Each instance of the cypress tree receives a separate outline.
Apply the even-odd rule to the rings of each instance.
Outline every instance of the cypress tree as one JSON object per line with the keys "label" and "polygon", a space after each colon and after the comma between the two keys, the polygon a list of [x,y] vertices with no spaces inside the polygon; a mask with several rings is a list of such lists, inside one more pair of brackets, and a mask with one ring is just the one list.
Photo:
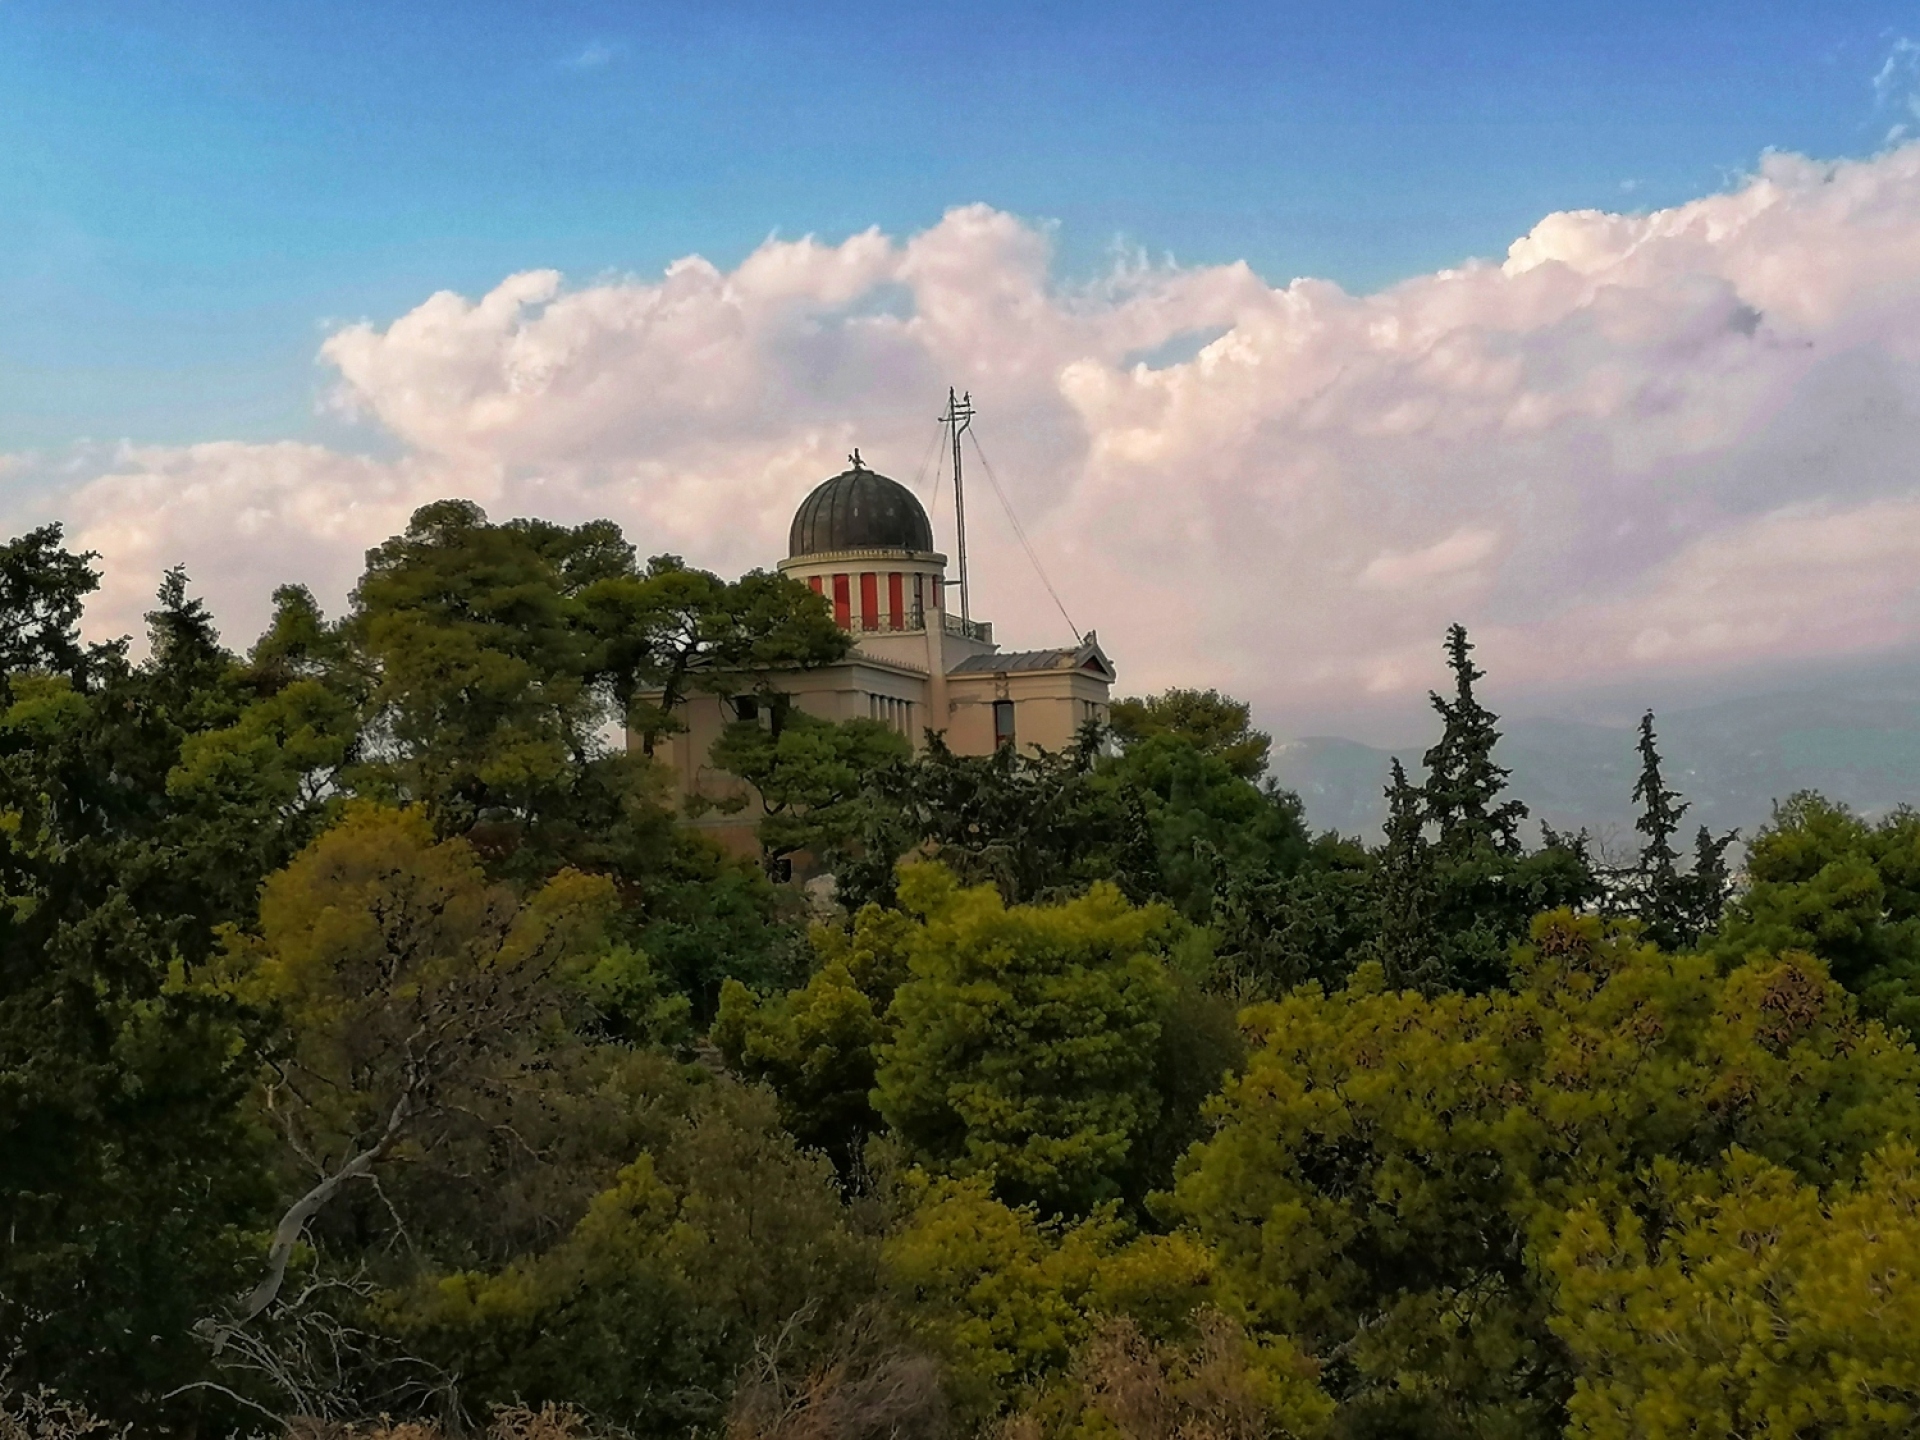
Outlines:
{"label": "cypress tree", "polygon": [[1737,829],[1716,836],[1703,825],[1697,832],[1692,872],[1681,880],[1687,926],[1684,943],[1692,945],[1717,927],[1734,888],[1725,853],[1740,835]]}
{"label": "cypress tree", "polygon": [[1444,982],[1443,967],[1436,950],[1437,894],[1433,853],[1425,835],[1425,802],[1422,790],[1410,783],[1398,758],[1393,759],[1387,795],[1389,814],[1375,875],[1378,909],[1377,954],[1391,986],[1432,993]]}
{"label": "cypress tree", "polygon": [[1653,711],[1643,714],[1637,746],[1642,765],[1632,796],[1641,808],[1634,827],[1645,837],[1630,881],[1630,909],[1643,923],[1650,938],[1664,947],[1677,946],[1681,927],[1678,854],[1670,842],[1689,806],[1677,792],[1665,787],[1656,740]]}
{"label": "cypress tree", "polygon": [[1456,689],[1451,701],[1434,692],[1429,698],[1444,723],[1442,737],[1424,756],[1427,777],[1424,789],[1424,818],[1438,827],[1438,848],[1452,856],[1463,856],[1483,846],[1510,857],[1522,853],[1518,825],[1529,813],[1521,801],[1500,799],[1510,772],[1493,761],[1493,750],[1501,734],[1496,727],[1497,716],[1478,702],[1472,686],[1485,675],[1471,661],[1472,646],[1464,627],[1456,623],[1448,631],[1445,646]]}
{"label": "cypress tree", "polygon": [[1652,711],[1643,714],[1637,747],[1643,765],[1632,796],[1642,808],[1635,824],[1645,839],[1627,882],[1627,910],[1643,923],[1649,939],[1666,949],[1690,947],[1716,925],[1731,888],[1725,853],[1737,836],[1736,830],[1717,837],[1703,825],[1696,836],[1694,862],[1690,874],[1679,870],[1679,853],[1671,843],[1689,806],[1680,793],[1665,786]]}

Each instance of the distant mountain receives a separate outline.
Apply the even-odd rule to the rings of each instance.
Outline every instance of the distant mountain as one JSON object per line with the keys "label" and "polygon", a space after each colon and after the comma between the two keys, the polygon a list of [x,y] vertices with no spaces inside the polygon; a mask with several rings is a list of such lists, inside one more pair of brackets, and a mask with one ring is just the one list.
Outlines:
{"label": "distant mountain", "polygon": [[[1920,803],[1920,675],[1900,675],[1726,701],[1656,715],[1668,783],[1693,803],[1683,823],[1751,831],[1766,820],[1776,799],[1810,788],[1874,816],[1906,803]],[[1582,828],[1623,845],[1632,844],[1632,789],[1638,770],[1634,729],[1551,718],[1503,718],[1498,760],[1512,771],[1512,791],[1529,805],[1535,817],[1560,829]],[[1385,816],[1384,794],[1391,755],[1397,752],[1416,779],[1425,742],[1394,753],[1336,737],[1308,737],[1275,744],[1271,772],[1281,785],[1301,795],[1311,826],[1376,839]]]}

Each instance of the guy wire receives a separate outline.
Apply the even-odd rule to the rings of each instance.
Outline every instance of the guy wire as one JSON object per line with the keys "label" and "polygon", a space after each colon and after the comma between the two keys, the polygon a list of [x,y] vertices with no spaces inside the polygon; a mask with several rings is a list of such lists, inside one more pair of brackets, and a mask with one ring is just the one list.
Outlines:
{"label": "guy wire", "polygon": [[982,448],[970,426],[967,432],[983,468],[1016,536],[1074,637],[1077,644],[1082,636],[1050,579]]}

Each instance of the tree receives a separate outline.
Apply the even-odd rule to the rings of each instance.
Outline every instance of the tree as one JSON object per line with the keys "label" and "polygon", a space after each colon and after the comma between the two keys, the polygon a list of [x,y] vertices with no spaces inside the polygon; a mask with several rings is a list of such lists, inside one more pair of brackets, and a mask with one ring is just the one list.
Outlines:
{"label": "tree", "polygon": [[281,1013],[289,1030],[289,1048],[266,1083],[265,1110],[282,1129],[297,1181],[272,1234],[264,1272],[222,1326],[244,1327],[274,1305],[308,1229],[342,1191],[374,1184],[401,1152],[430,1152],[486,1092],[510,1082],[514,1058],[569,1002],[561,979],[596,954],[614,893],[606,880],[564,872],[521,906],[505,888],[488,884],[470,847],[460,840],[435,841],[426,815],[359,804],[265,887],[259,937],[234,936],[221,988]]}
{"label": "tree", "polygon": [[871,1244],[856,1233],[825,1159],[801,1150],[780,1129],[767,1093],[725,1083],[701,1087],[681,1113],[668,1119],[557,1245],[492,1272],[462,1271],[422,1279],[387,1298],[386,1322],[408,1342],[460,1371],[469,1405],[516,1400],[576,1404],[638,1436],[673,1440],[720,1421],[738,1370],[760,1345],[799,1332],[796,1361],[802,1364],[874,1289],[877,1279]]}
{"label": "tree", "polygon": [[[730,585],[710,573],[689,568],[679,557],[664,554],[650,560],[644,572],[602,579],[581,593],[585,627],[597,643],[594,671],[610,688],[619,712],[651,757],[661,737],[679,727],[675,711],[696,693],[776,692],[780,677],[843,658],[852,641],[834,622],[826,601],[807,586],[781,575],[755,570]],[[641,703],[643,691],[654,697]]]}
{"label": "tree", "polygon": [[1471,662],[1471,646],[1464,628],[1455,624],[1448,632],[1446,647],[1455,682],[1453,699],[1430,696],[1443,724],[1442,736],[1424,757],[1426,776],[1416,792],[1398,772],[1390,797],[1389,841],[1375,874],[1381,888],[1382,944],[1401,956],[1389,970],[1391,982],[1481,990],[1501,983],[1512,947],[1523,938],[1532,916],[1558,907],[1588,905],[1602,892],[1583,835],[1563,836],[1544,826],[1540,847],[1528,851],[1518,831],[1528,811],[1520,801],[1503,799],[1508,771],[1494,761],[1498,717],[1479,703],[1473,685],[1485,675]]}
{"label": "tree", "polygon": [[[371,696],[381,764],[397,797],[430,806],[443,833],[464,834],[479,822],[524,827],[558,808],[576,771],[595,751],[607,714],[588,681],[588,641],[574,620],[563,547],[553,535],[526,526],[492,525],[471,501],[444,501],[416,510],[405,532],[369,552],[367,570],[354,593],[350,632],[376,678]],[[597,548],[602,539],[596,530],[574,539]]]}
{"label": "tree", "polygon": [[1119,756],[1106,755],[1104,732],[1091,723],[1061,752],[997,750],[989,756],[955,756],[936,735],[913,761],[881,766],[870,774],[858,838],[828,858],[845,897],[891,903],[894,864],[909,853],[936,855],[966,883],[993,882],[1010,904],[1076,893],[1097,880],[1108,880],[1137,903],[1163,898],[1196,923],[1206,921],[1220,872],[1268,879],[1291,873],[1307,856],[1308,840],[1297,796],[1255,785],[1185,737],[1166,732],[1138,741]]}
{"label": "tree", "polygon": [[1650,1440],[1703,1435],[1816,1435],[1841,1440],[1891,1440],[1920,1430],[1920,1158],[1907,1140],[1869,1156],[1860,1184],[1823,1190],[1754,1155],[1735,1151],[1722,1173],[1697,1174],[1671,1164],[1660,1178],[1668,1196],[1650,1216],[1589,1201],[1574,1211],[1547,1260],[1561,1292],[1552,1324],[1579,1368],[1566,1434],[1574,1440]]}
{"label": "tree", "polygon": [[1670,843],[1688,806],[1679,793],[1665,787],[1653,724],[1653,712],[1644,714],[1637,744],[1643,767],[1633,793],[1642,808],[1635,827],[1646,837],[1627,882],[1627,910],[1642,922],[1650,939],[1667,949],[1691,947],[1718,922],[1729,894],[1725,853],[1737,837],[1737,831],[1717,837],[1702,826],[1696,839],[1694,868],[1686,873],[1678,868],[1679,854]]}
{"label": "tree", "polygon": [[1324,995],[1311,986],[1244,1014],[1253,1052],[1216,1107],[1217,1131],[1186,1157],[1168,1211],[1216,1254],[1221,1286],[1245,1303],[1257,1332],[1290,1335],[1327,1364],[1324,1383],[1342,1406],[1335,1434],[1558,1435],[1580,1368],[1550,1327],[1558,1292],[1541,1259],[1581,1203],[1657,1209],[1656,1166],[1673,1162],[1716,1172],[1736,1145],[1822,1185],[1856,1176],[1870,1151],[1920,1120],[1920,1058],[1854,1009],[1814,957],[1758,955],[1723,977],[1706,957],[1666,955],[1598,919],[1560,912],[1540,917],[1506,987],[1481,995],[1386,990],[1378,967],[1363,966],[1347,989]]}
{"label": "tree", "polygon": [[1449,628],[1445,647],[1456,687],[1451,701],[1434,692],[1429,699],[1444,723],[1442,736],[1423,758],[1427,776],[1422,790],[1426,820],[1437,828],[1437,844],[1452,857],[1484,849],[1500,855],[1517,855],[1522,850],[1517,826],[1528,814],[1526,806],[1517,800],[1501,801],[1509,771],[1493,762],[1493,750],[1499,738],[1496,716],[1479,702],[1472,687],[1486,674],[1471,663],[1472,647],[1464,627],[1457,624]]}
{"label": "tree", "polygon": [[1434,932],[1440,906],[1433,855],[1425,835],[1422,793],[1411,785],[1398,758],[1392,761],[1390,784],[1386,792],[1389,808],[1385,839],[1375,872],[1378,910],[1377,954],[1387,983],[1397,988],[1414,988],[1430,991],[1443,982],[1444,970]]}
{"label": "tree", "polygon": [[736,979],[725,982],[711,1037],[730,1067],[748,1079],[769,1084],[780,1098],[782,1124],[800,1143],[823,1150],[847,1174],[881,1121],[872,1099],[882,1043],[891,1035],[890,1006],[898,987],[907,977],[909,947],[917,928],[909,916],[871,904],[860,909],[847,932],[816,925],[812,936],[818,967],[804,986],[764,1000]]}
{"label": "tree", "polygon": [[1152,1081],[1164,1014],[1174,988],[1159,957],[1172,917],[1161,907],[1133,908],[1110,885],[1096,885],[1083,897],[1057,905],[1007,907],[991,886],[964,890],[943,867],[921,864],[902,868],[902,905],[924,919],[910,946],[911,976],[896,992],[892,1007],[893,1039],[882,1049],[874,1105],[914,1156],[958,1174],[990,1177],[999,1195],[1052,1210],[1084,1213],[1092,1204],[1119,1195],[1162,1106]]}
{"label": "tree", "polygon": [[1746,855],[1747,886],[1730,907],[1709,951],[1726,963],[1736,963],[1750,953],[1804,947],[1826,960],[1836,979],[1859,997],[1863,1009],[1912,1035],[1920,1034],[1920,814],[1905,806],[1872,823],[1815,794],[1803,791],[1775,807],[1771,822],[1756,835]]}
{"label": "tree", "polygon": [[1096,1334],[1104,1318],[1131,1317],[1155,1339],[1182,1337],[1195,1310],[1213,1297],[1211,1257],[1187,1235],[1142,1236],[1105,1206],[1083,1219],[1048,1218],[1032,1206],[1011,1206],[996,1197],[987,1178],[946,1179],[915,1173],[905,1180],[912,1207],[884,1244],[885,1275],[919,1337],[946,1361],[951,1386],[968,1418],[986,1421],[1021,1396],[1063,1380],[1077,1350]]}
{"label": "tree", "polygon": [[1249,705],[1222,695],[1218,690],[1173,689],[1143,698],[1131,697],[1113,701],[1108,711],[1114,736],[1126,747],[1159,735],[1172,735],[1188,741],[1201,753],[1220,759],[1235,777],[1256,782],[1267,768],[1272,736],[1251,726]]}
{"label": "tree", "polygon": [[1152,864],[1134,866],[1147,886],[1142,897],[1164,898],[1190,920],[1204,922],[1210,909],[1216,872],[1221,868],[1240,876],[1274,878],[1294,874],[1308,858],[1308,835],[1299,798],[1269,783],[1263,787],[1237,773],[1231,761],[1186,735],[1167,731],[1129,744],[1122,755],[1097,763],[1094,783],[1117,815],[1136,804],[1146,824]]}
{"label": "tree", "polygon": [[91,654],[77,634],[85,597],[97,588],[99,575],[91,563],[98,558],[96,552],[73,553],[62,548],[62,528],[58,523],[42,526],[0,546],[0,674],[37,673],[66,676],[77,684],[83,683]]}
{"label": "tree", "polygon": [[[367,696],[356,756],[339,783],[365,798],[425,805],[439,835],[465,837],[492,875],[532,887],[568,867],[616,878],[622,902],[619,928],[710,1018],[722,974],[735,969],[763,981],[782,971],[798,937],[780,918],[777,898],[759,871],[676,824],[660,768],[614,742],[628,689],[662,662],[655,630],[614,625],[623,611],[606,597],[694,590],[717,599],[712,614],[693,606],[702,655],[747,653],[749,632],[764,639],[782,628],[778,607],[755,585],[757,619],[747,625],[727,605],[734,588],[672,564],[635,573],[631,548],[607,521],[565,528],[531,520],[491,524],[476,505],[451,501],[421,508],[404,532],[373,551],[342,633],[346,655],[337,663],[314,645],[311,624],[291,609],[275,630],[319,660],[337,694]],[[815,610],[819,599],[801,585],[777,593]]]}
{"label": "tree", "polygon": [[1357,842],[1327,833],[1313,842],[1303,863],[1290,874],[1236,866],[1220,858],[1207,927],[1214,940],[1216,962],[1209,986],[1243,1004],[1276,998],[1297,984],[1310,982],[1337,987],[1377,942],[1382,925],[1375,870],[1382,861]]}
{"label": "tree", "polygon": [[870,778],[877,769],[909,760],[911,744],[893,729],[874,720],[825,721],[784,705],[775,705],[769,726],[742,720],[727,727],[710,751],[711,762],[752,784],[763,815],[757,825],[763,857],[770,871],[784,858],[802,850],[827,857],[851,849],[872,828],[867,801]]}
{"label": "tree", "polygon": [[193,1318],[238,1283],[248,1261],[248,1234],[271,1201],[264,1154],[244,1105],[267,1038],[266,1018],[229,998],[202,994],[179,982],[181,969],[211,953],[218,925],[239,918],[259,875],[248,852],[212,853],[193,839],[218,814],[195,816],[167,788],[183,745],[206,727],[228,723],[239,703],[229,661],[178,571],[163,586],[150,659],[130,666],[124,644],[84,647],[72,628],[94,577],[87,557],[63,552],[51,527],[5,548],[4,579],[9,670],[0,679],[0,1234],[0,1320],[20,1383],[58,1385],[115,1419],[137,1419],[153,1434],[189,1430],[205,1418],[204,1396],[176,1392],[205,1373],[205,1354],[188,1329]]}
{"label": "tree", "polygon": [[1303,1440],[1323,1434],[1335,1408],[1317,1383],[1319,1367],[1283,1337],[1251,1338],[1237,1321],[1211,1305],[1195,1311],[1192,1335],[1156,1340],[1132,1317],[1102,1318],[1078,1352],[1066,1383],[1056,1385],[1006,1428],[1006,1433],[1041,1440],[1099,1434],[1130,1440]]}

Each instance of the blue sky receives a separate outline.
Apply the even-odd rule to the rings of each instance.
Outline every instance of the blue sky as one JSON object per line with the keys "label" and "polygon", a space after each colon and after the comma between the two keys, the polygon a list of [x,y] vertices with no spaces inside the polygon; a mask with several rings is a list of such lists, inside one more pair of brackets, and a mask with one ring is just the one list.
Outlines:
{"label": "blue sky", "polygon": [[98,3],[94,0],[0,2],[0,451],[52,450],[84,438],[170,442],[331,435],[314,412],[317,343],[343,320],[392,318],[442,287],[479,294],[512,270],[551,265],[582,282],[610,273],[648,274],[693,251],[730,266],[772,232],[840,238],[873,224],[898,235],[926,228],[949,206],[977,200],[1057,227],[1063,276],[1097,272],[1117,243],[1198,265],[1244,258],[1270,280],[1313,273],[1361,290],[1504,247],[1545,212],[1579,206],[1643,210],[1725,186],[1771,146],[1826,157],[1872,153],[1907,112],[1908,34],[1920,34],[1920,7],[1909,4],[1089,4],[940,6],[545,3]]}

